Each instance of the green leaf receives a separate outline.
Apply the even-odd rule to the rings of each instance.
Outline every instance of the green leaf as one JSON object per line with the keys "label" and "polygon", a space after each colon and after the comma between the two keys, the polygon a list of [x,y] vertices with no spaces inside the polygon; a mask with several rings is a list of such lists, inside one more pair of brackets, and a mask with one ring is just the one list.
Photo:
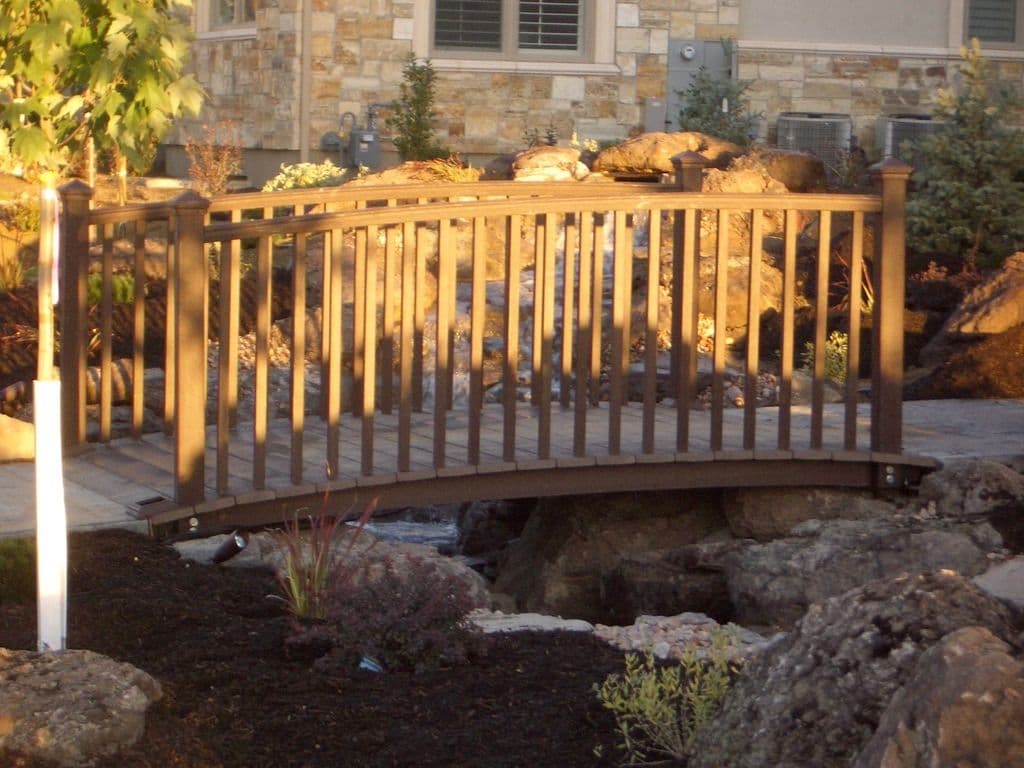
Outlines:
{"label": "green leaf", "polygon": [[13,153],[27,165],[39,164],[48,165],[52,157],[54,148],[50,140],[42,130],[33,126],[25,126],[14,132],[12,143]]}

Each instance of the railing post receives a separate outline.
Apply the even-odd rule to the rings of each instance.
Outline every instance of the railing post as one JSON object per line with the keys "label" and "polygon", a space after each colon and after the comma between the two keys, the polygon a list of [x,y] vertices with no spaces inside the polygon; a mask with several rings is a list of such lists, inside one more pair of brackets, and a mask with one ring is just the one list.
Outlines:
{"label": "railing post", "polygon": [[678,154],[670,159],[675,171],[675,183],[683,192],[702,192],[703,172],[708,163],[707,159],[698,153],[691,151]]}
{"label": "railing post", "polygon": [[59,250],[60,362],[62,425],[63,441],[66,448],[72,448],[86,442],[86,389],[85,384],[88,334],[87,277],[89,258],[89,213],[93,190],[80,180],[74,180],[59,189],[62,202],[62,212]]}
{"label": "railing post", "polygon": [[[683,213],[677,210],[674,217],[673,232],[672,293],[672,319],[671,334],[672,352],[670,356],[670,384],[672,392],[677,392],[680,372],[685,363],[681,358],[683,351],[682,324],[683,300],[683,291],[690,289],[683,285],[684,265],[683,242]],[[707,165],[707,159],[698,153],[690,151],[674,156],[671,161],[675,171],[675,182],[681,191],[697,193],[702,191],[704,169]],[[698,250],[700,219],[699,213],[695,218],[697,230]]]}
{"label": "railing post", "polygon": [[899,453],[902,449],[902,408],[904,333],[906,200],[908,179],[912,170],[910,166],[895,158],[888,158],[871,168],[872,174],[881,182],[881,246],[873,266],[875,296],[872,319],[872,352],[871,447],[874,452]]}
{"label": "railing post", "polygon": [[172,396],[175,401],[173,426],[174,444],[175,500],[180,505],[194,505],[204,500],[205,419],[207,381],[206,316],[207,269],[203,236],[205,218],[210,202],[190,190],[175,199],[175,257],[173,278],[177,299],[174,316],[167,321],[174,324],[176,342],[173,360],[176,371]]}

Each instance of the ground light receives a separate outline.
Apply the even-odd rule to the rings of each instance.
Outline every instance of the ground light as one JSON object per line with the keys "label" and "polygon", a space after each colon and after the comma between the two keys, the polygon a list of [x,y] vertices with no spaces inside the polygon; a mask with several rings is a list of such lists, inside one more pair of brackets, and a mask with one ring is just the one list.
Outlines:
{"label": "ground light", "polygon": [[39,322],[37,378],[34,384],[36,536],[38,620],[38,648],[40,652],[65,650],[67,635],[67,530],[62,458],[60,382],[54,371],[54,308],[59,298],[56,281],[58,242],[58,201],[53,179],[47,179],[41,195],[38,270]]}

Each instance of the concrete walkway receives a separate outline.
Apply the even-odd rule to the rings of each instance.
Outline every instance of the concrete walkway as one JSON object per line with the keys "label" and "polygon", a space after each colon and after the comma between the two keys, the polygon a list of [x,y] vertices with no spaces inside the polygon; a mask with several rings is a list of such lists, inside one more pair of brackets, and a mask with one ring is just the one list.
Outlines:
{"label": "concrete walkway", "polygon": [[[1024,400],[940,400],[904,402],[904,453],[911,455],[932,457],[946,463],[974,458],[1024,456]],[[69,528],[76,531],[108,527],[129,528],[145,532],[149,523],[135,518],[135,505],[160,494],[138,478],[126,478],[97,466],[94,462],[72,456],[65,459],[64,483]],[[35,466],[29,462],[0,464],[0,537],[33,535],[35,527]]]}

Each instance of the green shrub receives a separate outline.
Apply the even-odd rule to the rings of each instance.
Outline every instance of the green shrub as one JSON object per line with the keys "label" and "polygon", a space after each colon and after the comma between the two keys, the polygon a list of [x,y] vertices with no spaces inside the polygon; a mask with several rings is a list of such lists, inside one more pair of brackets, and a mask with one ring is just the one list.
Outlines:
{"label": "green shrub", "polygon": [[711,73],[701,65],[686,91],[678,92],[683,98],[683,105],[678,116],[680,131],[695,131],[731,141],[742,146],[750,145],[760,114],[748,114],[745,96],[750,86],[750,81],[742,81]]}
{"label": "green shrub", "polygon": [[594,687],[601,704],[614,714],[621,739],[619,746],[624,752],[624,762],[631,766],[686,759],[698,734],[717,712],[737,670],[730,658],[736,646],[735,634],[727,629],[717,629],[704,659],[693,645],[687,647],[679,664],[657,662],[651,653],[626,655],[625,673],[609,675],[600,686]]}
{"label": "green shrub", "polygon": [[0,231],[0,293],[14,290],[24,285],[28,279],[30,270],[25,265],[25,244],[26,236],[39,231],[40,223],[40,209],[37,200],[24,198],[0,207],[0,223],[3,227]]}
{"label": "green shrub", "polygon": [[[116,273],[113,275],[112,290],[113,304],[130,304],[134,302],[135,296],[135,287],[133,275],[125,273]],[[87,277],[87,302],[89,306],[96,306],[101,302],[103,276],[98,273],[90,273]]]}
{"label": "green shrub", "polygon": [[[831,333],[826,341],[825,347],[824,364],[826,377],[840,383],[845,382],[848,364],[848,335],[843,332],[836,330]],[[805,349],[801,356],[802,365],[805,371],[812,373],[814,369],[816,347],[814,342],[808,341],[805,345]]]}
{"label": "green shrub", "polygon": [[434,104],[436,97],[436,73],[429,60],[420,62],[410,53],[403,70],[403,81],[400,87],[400,96],[386,122],[388,128],[394,132],[393,141],[402,161],[417,160],[431,160],[448,156],[449,152],[438,143],[433,136],[433,124],[435,116]]}
{"label": "green shrub", "polygon": [[0,604],[7,602],[22,603],[30,603],[36,599],[36,569],[34,540],[28,539],[1,539],[0,544]]}
{"label": "green shrub", "polygon": [[1024,246],[1024,142],[1019,131],[1007,127],[1007,121],[1020,105],[1019,96],[1010,85],[995,86],[977,40],[973,40],[970,46],[961,48],[960,83],[956,89],[939,91],[933,116],[944,123],[944,129],[904,146],[909,163],[916,168],[912,179],[915,185],[907,205],[908,244],[920,254],[940,254],[972,272],[977,265],[1000,265],[1007,255]]}
{"label": "green shrub", "polygon": [[266,182],[262,189],[266,192],[300,188],[331,187],[338,186],[349,180],[348,171],[340,168],[328,159],[320,163],[281,164],[279,173],[273,178]]}

